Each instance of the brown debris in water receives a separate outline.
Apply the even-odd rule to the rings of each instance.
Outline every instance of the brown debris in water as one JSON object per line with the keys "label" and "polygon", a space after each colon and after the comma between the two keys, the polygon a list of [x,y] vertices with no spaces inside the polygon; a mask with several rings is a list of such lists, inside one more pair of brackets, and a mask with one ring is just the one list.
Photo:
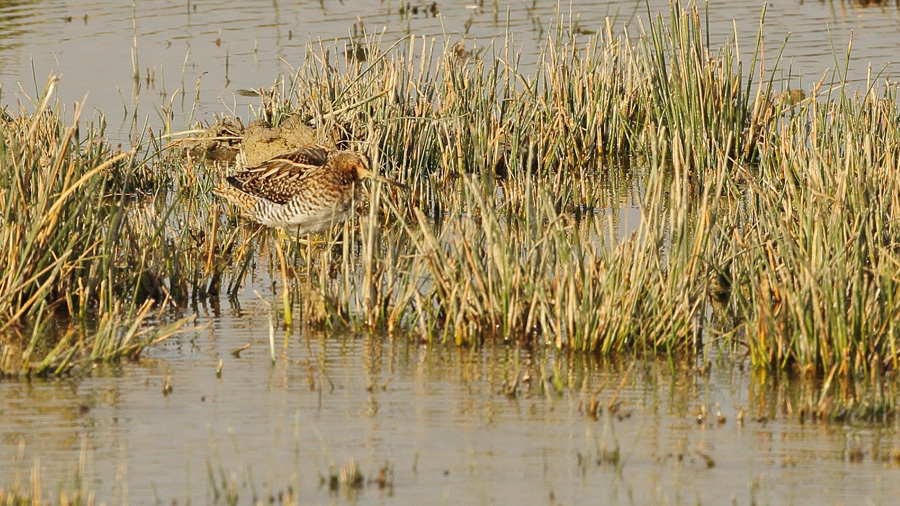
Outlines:
{"label": "brown debris in water", "polygon": [[257,120],[251,123],[244,132],[241,149],[244,163],[248,166],[254,166],[282,154],[291,152],[302,146],[322,145],[328,148],[335,148],[334,142],[327,138],[322,138],[317,130],[305,124],[299,115],[293,115],[284,120],[279,126],[271,127],[263,120]]}
{"label": "brown debris in water", "polygon": [[244,166],[254,166],[282,154],[291,152],[302,146],[317,145],[334,148],[334,142],[311,127],[305,124],[299,114],[287,117],[279,126],[271,126],[263,119],[255,120],[245,128],[240,118],[217,118],[216,123],[208,127],[198,136],[181,140],[181,146],[188,157],[216,162],[234,162],[240,154]]}
{"label": "brown debris in water", "polygon": [[229,162],[235,160],[239,151],[244,128],[240,118],[233,119],[227,118],[217,118],[216,123],[205,129],[202,134],[196,137],[181,140],[181,145],[186,155],[190,157],[215,161]]}

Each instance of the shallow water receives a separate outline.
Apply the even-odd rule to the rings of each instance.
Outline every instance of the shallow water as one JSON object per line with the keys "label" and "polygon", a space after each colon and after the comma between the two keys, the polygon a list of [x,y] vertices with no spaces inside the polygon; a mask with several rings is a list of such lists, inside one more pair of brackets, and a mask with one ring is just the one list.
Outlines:
{"label": "shallow water", "polygon": [[[490,344],[476,350],[418,344],[406,338],[362,335],[330,335],[314,331],[276,332],[276,361],[270,361],[267,305],[249,298],[240,306],[200,307],[198,322],[210,325],[196,336],[174,339],[151,350],[141,363],[96,371],[85,379],[0,383],[0,455],[16,458],[0,459],[0,483],[28,485],[31,468],[40,467],[45,494],[75,471],[85,447],[88,489],[107,502],[200,504],[225,503],[214,491],[233,487],[241,504],[293,490],[299,503],[349,502],[363,504],[724,504],[890,504],[900,493],[900,437],[896,421],[876,424],[803,423],[791,412],[809,393],[802,384],[766,381],[735,368],[721,368],[706,376],[695,370],[672,370],[667,364],[639,362],[630,372],[619,362]],[[372,481],[386,462],[394,467],[385,489],[368,480],[359,490],[330,491],[319,476],[348,465],[353,460]],[[602,406],[614,401],[615,412],[592,419],[584,408],[596,392]],[[620,453],[619,468],[603,457],[617,447]],[[515,396],[506,395],[512,378],[521,380]],[[562,392],[542,380],[552,383],[557,370]],[[219,359],[224,362],[221,378],[215,377]],[[173,391],[163,394],[167,378]],[[238,357],[231,353],[250,344]],[[704,406],[708,416],[698,422]]]}
{"label": "shallow water", "polygon": [[[510,32],[523,55],[523,71],[538,53],[540,43],[556,23],[574,21],[585,31],[603,30],[608,16],[613,30],[638,34],[638,23],[646,23],[648,2],[575,0],[557,3],[543,0],[503,2],[437,1],[438,17],[429,14],[429,2],[411,2],[422,7],[416,14],[401,16],[399,1],[370,2],[361,0],[281,2],[228,2],[221,0],[170,2],[152,0],[132,3],[104,1],[3,2],[0,6],[0,102],[6,106],[36,98],[51,73],[62,75],[59,96],[67,107],[88,95],[87,108],[105,113],[111,137],[128,143],[130,132],[143,132],[147,123],[160,127],[159,106],[173,105],[173,130],[189,127],[191,120],[213,121],[213,114],[227,112],[248,117],[246,106],[257,101],[237,94],[239,90],[272,86],[279,74],[301,64],[308,41],[348,41],[353,28],[383,35],[385,46],[409,34],[442,39],[445,33],[453,40],[463,38],[470,49],[475,43],[482,47]],[[768,70],[785,42],[786,67],[775,78],[789,80],[792,87],[809,89],[826,74],[826,84],[831,82],[836,68],[856,85],[864,85],[869,72],[895,78],[900,40],[895,36],[900,22],[900,9],[896,3],[814,2],[793,1],[768,3],[765,28]],[[763,3],[730,0],[709,6],[709,35],[714,48],[737,30],[746,64],[752,54]],[[668,14],[667,1],[650,0],[650,12]],[[846,55],[852,32],[853,42],[849,62]]]}

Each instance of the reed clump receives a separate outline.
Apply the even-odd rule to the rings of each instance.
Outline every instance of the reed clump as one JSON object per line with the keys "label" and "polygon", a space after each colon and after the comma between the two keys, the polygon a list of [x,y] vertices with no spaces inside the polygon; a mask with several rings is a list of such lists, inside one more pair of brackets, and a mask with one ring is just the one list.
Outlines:
{"label": "reed clump", "polygon": [[843,374],[859,371],[871,372],[897,368],[898,281],[896,273],[898,246],[897,214],[900,194],[896,182],[900,136],[897,121],[896,88],[890,87],[880,94],[871,86],[867,91],[850,96],[841,91],[833,98],[822,100],[814,93],[797,114],[780,122],[778,144],[773,143],[763,152],[756,179],[747,179],[748,206],[743,207],[742,239],[747,242],[746,252],[737,258],[738,270],[747,276],[741,310],[745,315],[751,354],[755,362],[779,368],[791,363],[821,371],[836,369]]}
{"label": "reed clump", "polygon": [[[435,42],[412,38],[387,52],[379,52],[378,40],[370,41],[369,64],[348,61],[339,69],[321,48],[310,48],[305,64],[262,105],[267,115],[283,106],[344,143],[375,153],[387,173],[413,186],[412,194],[369,202],[373,212],[363,220],[360,235],[378,238],[384,248],[367,249],[362,256],[342,258],[345,273],[366,272],[362,277],[345,276],[319,286],[329,300],[339,301],[341,322],[415,331],[421,338],[470,343],[492,336],[515,340],[530,339],[573,348],[609,352],[636,349],[675,353],[697,347],[703,340],[697,323],[706,305],[706,259],[699,255],[713,244],[708,223],[722,195],[733,190],[733,185],[698,185],[691,139],[683,139],[684,121],[664,117],[646,68],[665,64],[650,58],[653,48],[607,31],[582,43],[560,29],[543,48],[532,75],[521,73],[515,63],[520,57],[508,45],[480,50],[477,57],[461,59],[458,51],[436,52]],[[624,193],[641,209],[642,224],[624,239],[620,236]],[[706,73],[730,100],[744,92],[728,69]],[[693,52],[660,28],[668,51]],[[710,105],[709,96],[681,103]],[[719,60],[707,55],[705,66],[712,69]],[[685,20],[682,31],[700,30]],[[670,81],[688,79],[686,71]]]}
{"label": "reed clump", "polygon": [[3,114],[0,141],[0,240],[5,245],[0,273],[0,374],[62,373],[84,360],[113,359],[122,356],[136,356],[145,345],[176,333],[188,320],[177,320],[174,327],[141,329],[149,314],[148,297],[136,293],[145,281],[141,274],[145,264],[140,239],[135,232],[137,220],[131,209],[132,202],[140,200],[142,189],[161,184],[132,151],[122,152],[113,149],[103,137],[103,122],[80,124],[81,106],[76,107],[71,125],[65,126],[59,106],[51,100],[57,81],[51,78],[33,113]]}
{"label": "reed clump", "polygon": [[366,237],[358,254],[340,257],[342,277],[319,276],[316,288],[336,310],[321,317],[326,324],[365,325],[463,344],[494,337],[611,353],[628,350],[670,354],[746,353],[756,367],[828,373],[835,367],[844,374],[896,367],[896,232],[897,101],[894,87],[871,84],[864,93],[849,96],[842,81],[803,92],[776,85],[775,72],[759,64],[760,41],[745,72],[735,41],[710,48],[697,9],[673,6],[668,18],[657,17],[635,38],[606,29],[587,39],[558,28],[542,46],[536,64],[523,71],[517,63],[521,57],[507,43],[474,49],[463,58],[451,43],[411,37],[385,50],[376,37],[366,41],[368,61],[330,59],[328,48],[311,46],[302,65],[274,90],[261,108],[269,118],[296,114],[343,145],[373,153],[385,173],[412,186],[411,194],[374,199],[351,237]]}

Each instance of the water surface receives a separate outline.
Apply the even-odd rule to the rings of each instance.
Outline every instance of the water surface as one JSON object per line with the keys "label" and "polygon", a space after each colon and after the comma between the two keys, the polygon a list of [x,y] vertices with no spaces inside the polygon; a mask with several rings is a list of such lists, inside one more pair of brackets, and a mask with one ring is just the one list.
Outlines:
{"label": "water surface", "polygon": [[[62,75],[59,93],[64,105],[82,100],[87,93],[89,110],[104,112],[110,125],[110,135],[127,142],[130,132],[144,130],[146,123],[160,126],[158,108],[173,102],[174,128],[188,127],[192,120],[212,121],[215,114],[228,112],[247,117],[246,105],[257,103],[236,93],[240,90],[272,86],[279,74],[301,64],[309,41],[344,45],[353,33],[379,34],[387,46],[408,35],[464,40],[467,47],[484,47],[511,34],[515,47],[523,52],[523,71],[538,55],[542,43],[556,24],[575,25],[586,32],[605,29],[607,18],[616,33],[626,29],[635,36],[650,13],[668,15],[667,1],[520,1],[506,2],[437,1],[435,16],[430,9],[431,2],[411,2],[417,13],[400,14],[401,1],[368,2],[364,0],[279,2],[210,0],[182,2],[151,0],[132,3],[99,1],[87,2],[7,2],[0,6],[0,103],[8,105],[27,101],[40,93],[50,73]],[[809,89],[825,75],[827,83],[844,74],[853,84],[864,85],[869,75],[891,78],[897,75],[896,55],[900,53],[900,8],[894,3],[816,2],[788,1],[768,4],[765,27],[766,69],[770,70],[784,42],[785,68],[776,77],[791,81],[791,86]],[[738,31],[742,52],[748,65],[764,3],[726,0],[708,5],[709,35],[713,48]]]}
{"label": "water surface", "polygon": [[[99,370],[84,379],[0,383],[0,454],[16,458],[0,459],[0,483],[28,483],[30,470],[39,466],[45,491],[74,472],[86,447],[89,489],[108,502],[201,504],[224,503],[214,492],[233,486],[242,503],[293,490],[301,505],[347,501],[360,504],[726,504],[889,504],[900,492],[900,436],[894,420],[871,424],[802,422],[794,411],[812,391],[801,382],[764,380],[734,367],[722,367],[709,374],[639,360],[632,370],[616,361],[490,343],[478,349],[425,345],[404,337],[297,330],[285,336],[276,329],[276,361],[269,359],[268,306],[249,297],[238,306],[200,307],[198,319],[211,325],[197,336],[177,338],[151,350],[142,362]],[[330,491],[319,477],[354,462],[372,480],[387,462],[394,470],[386,489],[371,480],[349,497],[347,490]],[[594,399],[615,409],[592,418],[585,407]],[[520,380],[515,395],[508,395],[513,378]],[[224,361],[221,378],[215,376],[219,361]],[[166,378],[173,391],[164,395]],[[618,466],[611,455],[618,448]],[[231,352],[250,345],[237,356]]]}

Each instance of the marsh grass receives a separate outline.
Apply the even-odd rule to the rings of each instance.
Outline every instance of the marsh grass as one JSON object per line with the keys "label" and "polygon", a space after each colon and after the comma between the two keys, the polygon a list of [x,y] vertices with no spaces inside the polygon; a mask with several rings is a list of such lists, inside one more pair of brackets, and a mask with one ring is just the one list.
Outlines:
{"label": "marsh grass", "polygon": [[889,87],[883,96],[871,89],[852,98],[842,94],[836,101],[809,100],[801,111],[807,113],[784,122],[778,146],[770,147],[760,167],[760,180],[748,182],[750,204],[744,210],[753,226],[744,228],[751,246],[740,260],[749,280],[746,313],[754,361],[779,367],[791,362],[826,372],[836,367],[841,374],[897,368],[897,280],[896,276],[898,233],[895,226],[898,210],[898,189],[894,180],[898,165],[898,142],[896,90]]}
{"label": "marsh grass", "polygon": [[[842,83],[819,83],[808,94],[776,85],[777,66],[768,71],[753,54],[746,75],[735,42],[711,49],[702,30],[702,16],[694,9],[673,8],[668,19],[656,17],[636,39],[606,31],[586,39],[560,29],[551,33],[532,72],[519,71],[518,56],[508,44],[474,48],[461,58],[457,45],[412,37],[382,53],[376,36],[368,40],[370,61],[330,62],[327,48],[311,47],[304,64],[262,110],[290,109],[350,147],[376,154],[385,173],[410,184],[412,193],[373,200],[359,231],[363,254],[340,256],[342,276],[319,276],[318,290],[339,309],[324,319],[331,324],[362,325],[464,344],[494,337],[611,353],[624,351],[712,356],[724,351],[739,360],[745,353],[756,367],[849,375],[896,368],[896,235],[898,139],[896,88],[874,82],[852,96]],[[617,183],[628,185],[641,222],[621,238],[622,195],[604,190]],[[762,19],[754,55],[761,47]]]}
{"label": "marsh grass", "polygon": [[[1,373],[45,374],[66,372],[85,361],[113,359],[124,356],[136,357],[144,346],[174,334],[189,321],[185,319],[157,328],[139,329],[152,310],[139,291],[143,261],[139,248],[128,248],[143,241],[136,236],[130,206],[147,189],[159,184],[132,151],[116,152],[103,140],[103,122],[80,124],[81,106],[76,106],[71,126],[64,126],[59,106],[51,101],[57,81],[51,78],[33,112],[4,116],[0,144],[0,239],[5,246],[0,274],[0,330],[4,335],[0,364]],[[73,322],[69,329],[63,321]]]}
{"label": "marsh grass", "polygon": [[[384,50],[377,36],[361,34],[358,43],[369,59],[341,58],[336,46],[310,45],[302,65],[265,95],[258,114],[274,122],[296,113],[344,147],[368,152],[386,175],[410,184],[409,195],[374,187],[358,226],[344,226],[342,242],[289,254],[306,273],[297,277],[294,301],[319,307],[301,312],[314,324],[410,333],[418,339],[471,344],[494,338],[601,352],[713,357],[725,353],[738,360],[747,355],[755,367],[850,375],[896,368],[896,234],[898,140],[896,89],[871,82],[866,90],[850,95],[843,83],[819,84],[808,94],[776,85],[777,66],[767,71],[761,63],[762,19],[748,70],[734,40],[712,49],[704,33],[702,16],[694,7],[672,7],[667,19],[657,15],[636,38],[607,29],[587,38],[557,26],[542,45],[536,66],[519,69],[520,56],[507,41],[468,49],[464,43],[409,37]],[[622,225],[627,211],[640,214],[638,225]]]}
{"label": "marsh grass", "polygon": [[[387,174],[411,184],[411,195],[374,193],[358,233],[361,255],[342,256],[342,277],[320,277],[319,290],[340,309],[328,322],[414,332],[420,339],[472,343],[491,337],[538,342],[608,353],[630,350],[675,353],[697,348],[703,339],[696,322],[705,305],[707,262],[700,254],[712,245],[711,222],[719,198],[734,185],[697,186],[692,140],[681,135],[686,120],[660,117],[661,97],[653,104],[650,94],[656,87],[645,77],[647,65],[668,66],[645,55],[653,49],[607,31],[582,43],[559,29],[544,47],[533,75],[522,74],[515,65],[519,57],[510,46],[481,48],[464,57],[447,40],[443,54],[435,42],[413,38],[380,54],[378,40],[370,40],[368,64],[347,61],[338,69],[323,48],[311,48],[304,66],[294,71],[291,81],[261,108],[265,116],[276,117],[278,108],[288,108],[349,146],[376,154]],[[609,180],[643,186],[643,195],[637,196],[643,225],[620,241],[622,203]],[[735,77],[704,52],[706,60],[693,64],[721,70],[705,73],[731,103],[741,92]],[[658,28],[656,42],[688,61],[682,34],[699,28],[683,20],[677,35]],[[679,105],[709,104],[709,97],[693,96]],[[686,85],[690,70],[670,79]],[[697,23],[696,12],[682,16]],[[697,44],[698,32],[686,42]]]}

